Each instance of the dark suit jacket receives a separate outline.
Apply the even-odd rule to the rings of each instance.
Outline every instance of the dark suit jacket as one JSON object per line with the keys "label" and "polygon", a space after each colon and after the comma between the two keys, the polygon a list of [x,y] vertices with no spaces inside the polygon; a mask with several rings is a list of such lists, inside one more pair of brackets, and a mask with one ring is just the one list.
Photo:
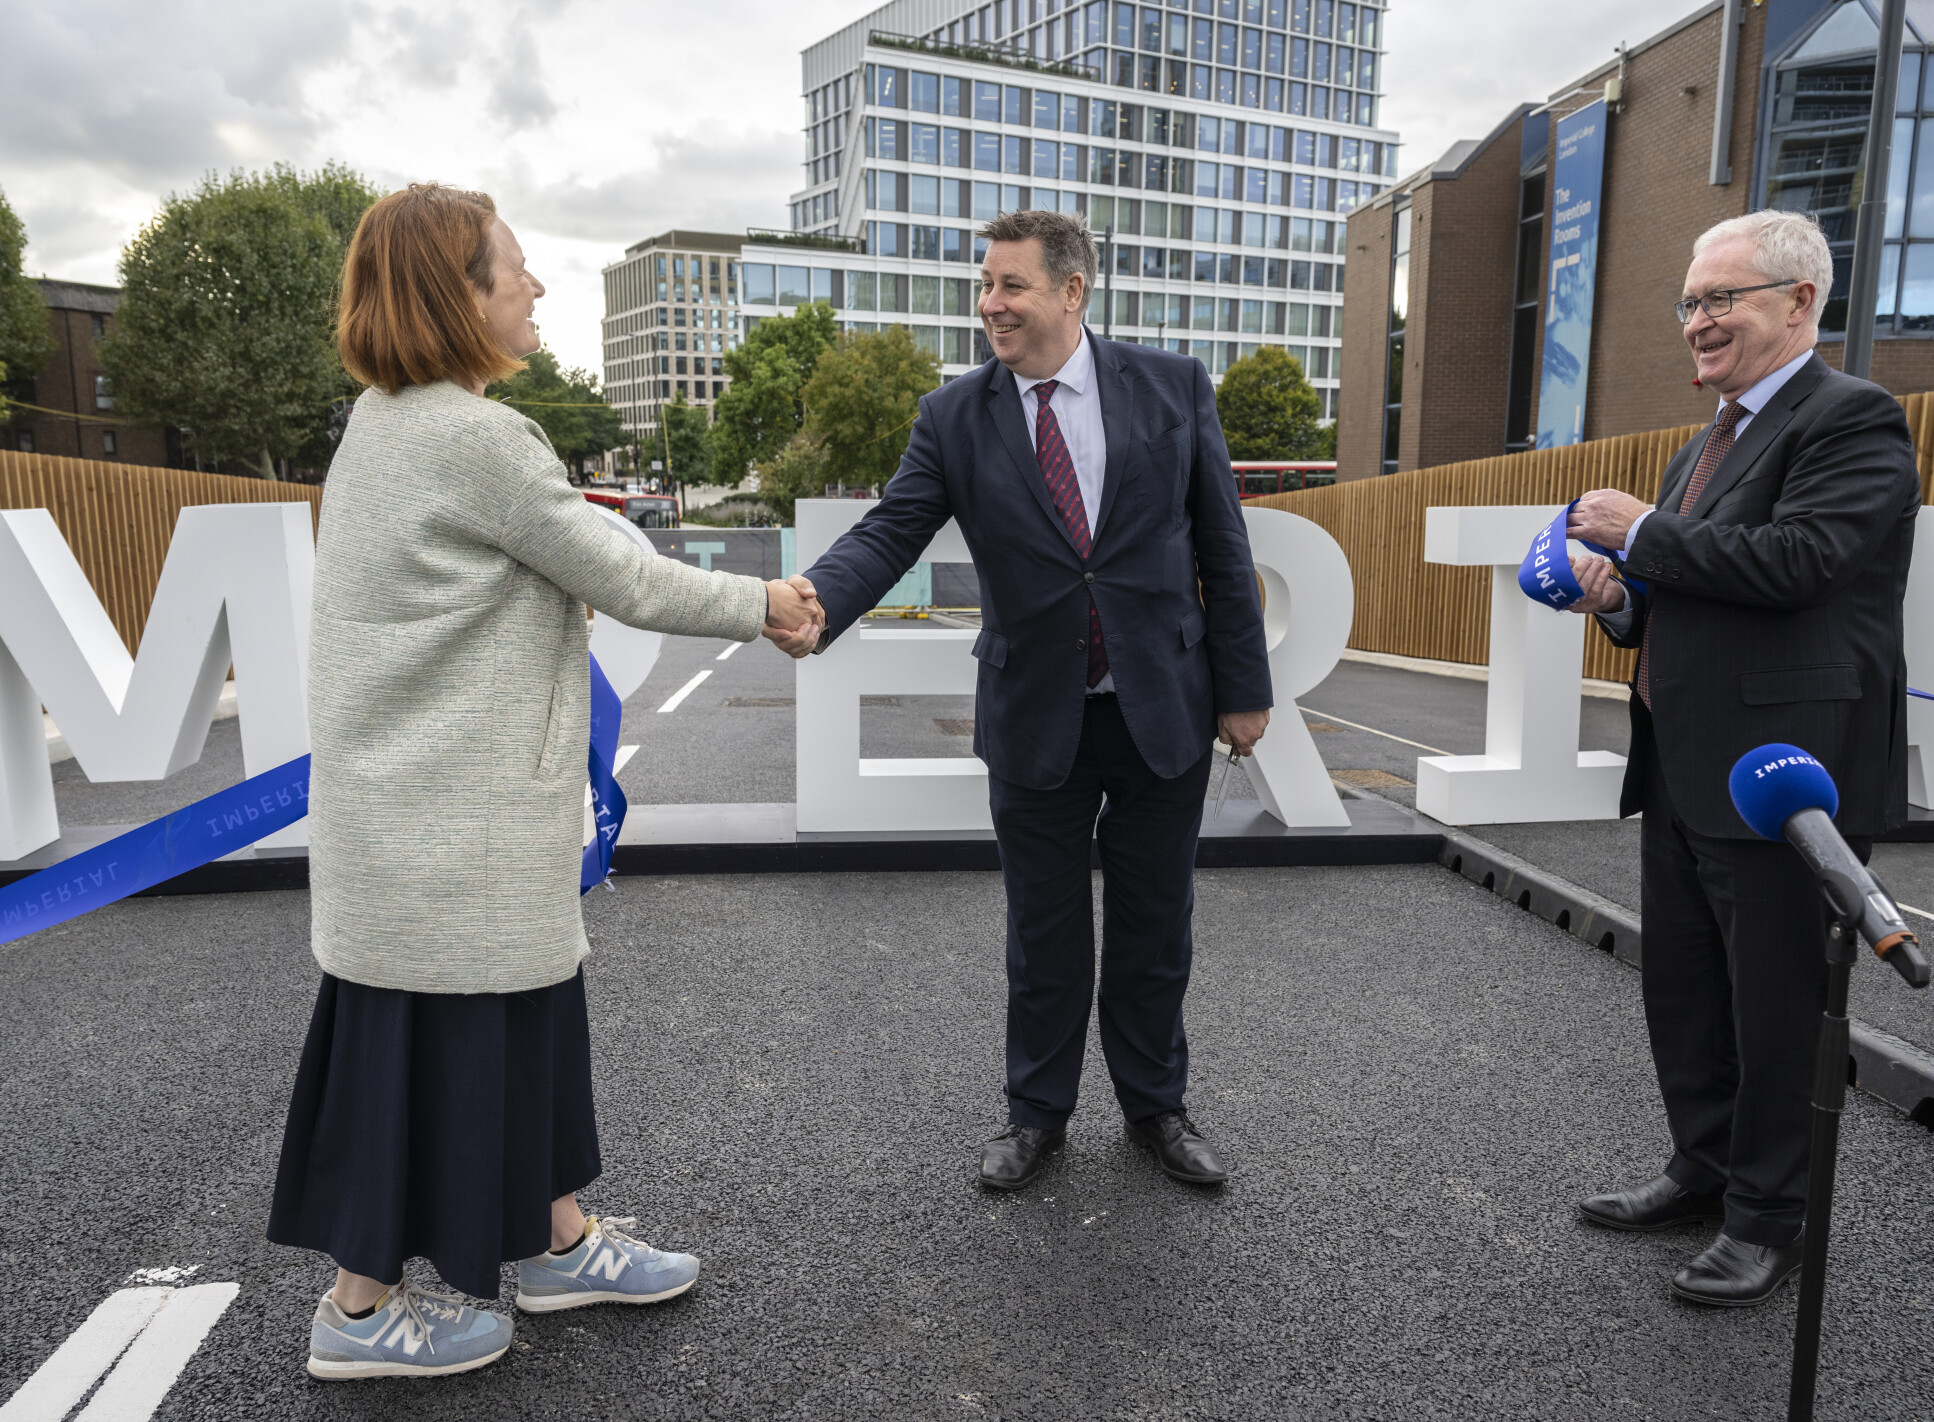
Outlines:
{"label": "dark suit jacket", "polygon": [[1208,373],[1199,361],[1147,347],[1101,340],[1090,332],[1107,446],[1104,487],[1087,560],[1081,558],[1054,508],[1031,443],[1014,376],[996,359],[922,397],[906,454],[878,504],[807,572],[827,610],[829,639],[876,606],[950,517],[957,519],[974,558],[983,610],[974,748],[994,775],[1030,788],[1053,789],[1069,774],[1084,725],[1089,595],[1096,603],[1122,715],[1144,760],[1161,778],[1177,777],[1200,760],[1214,740],[1216,714],[1269,708],[1273,701],[1256,577]]}
{"label": "dark suit jacket", "polygon": [[1753,838],[1731,803],[1726,780],[1736,758],[1766,742],[1791,742],[1822,760],[1839,787],[1841,832],[1857,837],[1874,835],[1906,819],[1903,602],[1921,496],[1913,446],[1900,404],[1877,385],[1833,371],[1816,355],[1782,386],[1720,463],[1689,515],[1677,513],[1710,427],[1678,451],[1662,476],[1658,508],[1637,531],[1626,572],[1649,584],[1623,645],[1635,647],[1649,624],[1651,715],[1632,698],[1633,740],[1620,813],[1640,809],[1646,756],[1657,755],[1678,815],[1694,830],[1712,837]]}

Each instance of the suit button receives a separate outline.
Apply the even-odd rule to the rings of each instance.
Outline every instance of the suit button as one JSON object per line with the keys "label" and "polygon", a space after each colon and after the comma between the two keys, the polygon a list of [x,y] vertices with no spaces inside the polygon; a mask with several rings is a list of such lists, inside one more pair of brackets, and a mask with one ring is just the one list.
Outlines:
{"label": "suit button", "polygon": [[1091,572],[1086,572],[1084,575],[1084,581],[1089,584],[1095,583],[1095,575]]}
{"label": "suit button", "polygon": [[1077,639],[1075,643],[1075,647],[1077,651],[1081,651],[1085,650],[1086,644],[1085,640],[1081,639]]}

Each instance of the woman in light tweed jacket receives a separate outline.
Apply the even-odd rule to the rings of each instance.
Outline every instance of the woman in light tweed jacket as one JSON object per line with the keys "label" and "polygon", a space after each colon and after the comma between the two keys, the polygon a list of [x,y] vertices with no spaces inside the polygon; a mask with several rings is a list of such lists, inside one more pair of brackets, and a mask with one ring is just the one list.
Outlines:
{"label": "woman in light tweed jacket", "polygon": [[540,345],[531,317],[542,288],[488,196],[419,184],[380,200],[363,218],[346,256],[338,339],[345,366],[366,385],[330,472],[318,539],[310,667],[312,944],[324,976],[296,1079],[268,1230],[272,1241],[328,1252],[340,1269],[313,1322],[309,1372],[327,1378],[450,1373],[487,1364],[510,1346],[510,1319],[413,1286],[403,1261],[427,1256],[445,1280],[475,1297],[498,1297],[501,1260],[520,1260],[517,1304],[528,1311],[667,1298],[693,1283],[697,1260],[660,1251],[579,1210],[574,1194],[602,1171],[592,1108],[579,886],[589,699],[586,605],[638,628],[745,641],[763,633],[795,656],[811,650],[823,622],[809,585],[703,571],[640,551],[574,490],[540,427],[482,392]]}

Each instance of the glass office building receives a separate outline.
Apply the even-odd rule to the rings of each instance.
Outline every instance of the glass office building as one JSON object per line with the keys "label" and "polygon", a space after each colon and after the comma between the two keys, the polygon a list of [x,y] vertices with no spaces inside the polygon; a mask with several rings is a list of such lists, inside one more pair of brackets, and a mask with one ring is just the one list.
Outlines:
{"label": "glass office building", "polygon": [[674,230],[631,246],[620,260],[604,268],[603,389],[628,433],[648,445],[658,439],[659,411],[677,395],[708,409],[727,387],[723,356],[740,338],[740,252],[744,235]]}
{"label": "glass office building", "polygon": [[[1761,206],[1814,213],[1820,219],[1835,253],[1836,278],[1833,296],[1823,311],[1823,332],[1844,332],[1846,299],[1866,137],[1873,96],[1879,5],[1845,0],[1823,6],[1771,60],[1767,89]],[[1934,332],[1934,0],[1909,0],[1891,153],[1884,250],[1876,315],[1876,336]]]}
{"label": "glass office building", "polygon": [[1089,323],[1111,335],[1199,356],[1214,374],[1265,342],[1301,357],[1330,417],[1335,409],[1345,215],[1388,185],[1397,170],[1396,135],[1377,127],[1385,10],[1379,5],[1322,0],[1179,0],[1156,5],[1019,0],[977,5],[939,0],[896,0],[805,51],[805,185],[791,196],[792,243],[830,239],[824,246],[795,246],[776,236],[743,249],[746,319],[782,312],[822,291],[849,327],[907,324],[953,376],[986,358],[974,309],[975,225],[1008,209],[1047,208],[1082,213],[1096,234],[1113,233]]}

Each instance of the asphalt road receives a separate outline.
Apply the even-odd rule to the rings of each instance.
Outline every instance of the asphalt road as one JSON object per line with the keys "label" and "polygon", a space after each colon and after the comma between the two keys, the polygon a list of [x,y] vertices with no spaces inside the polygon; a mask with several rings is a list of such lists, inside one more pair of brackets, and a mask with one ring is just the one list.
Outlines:
{"label": "asphalt road", "polygon": [[[304,893],[128,900],[0,952],[0,1400],[136,1269],[196,1266],[190,1282],[236,1281],[242,1292],[170,1392],[157,1417],[1132,1419],[1735,1418],[1780,1416],[1794,1296],[1743,1314],[1677,1304],[1665,1281],[1703,1235],[1609,1236],[1575,1220],[1578,1196],[1656,1170],[1667,1148],[1631,970],[1435,866],[1203,873],[1190,1015],[1195,1115],[1233,1157],[1234,1180],[1213,1194],[1168,1182],[1127,1145],[1094,1054],[1068,1149],[1032,1191],[991,1199],[971,1182],[977,1142],[1000,1123],[1002,891],[993,874],[636,879],[587,899],[594,1057],[607,1171],[585,1203],[640,1218],[645,1237],[704,1256],[698,1288],[667,1306],[520,1319],[518,1347],[487,1372],[435,1382],[313,1383],[301,1369],[308,1317],[331,1272],[324,1261],[261,1239],[283,1114],[314,986]],[[1934,1135],[1859,1094],[1846,1118],[1820,1416],[1866,1421],[1934,1416],[1934,1234],[1921,1185],[1934,1173]]]}

